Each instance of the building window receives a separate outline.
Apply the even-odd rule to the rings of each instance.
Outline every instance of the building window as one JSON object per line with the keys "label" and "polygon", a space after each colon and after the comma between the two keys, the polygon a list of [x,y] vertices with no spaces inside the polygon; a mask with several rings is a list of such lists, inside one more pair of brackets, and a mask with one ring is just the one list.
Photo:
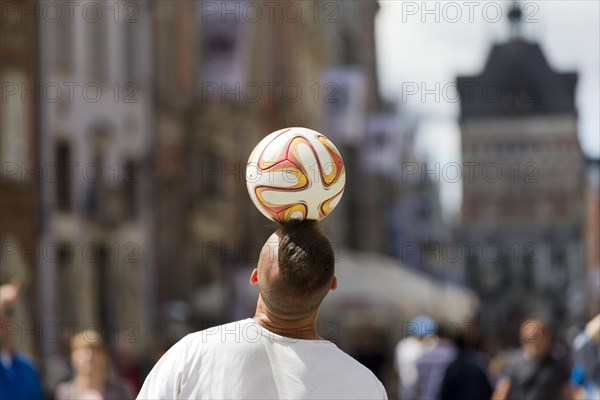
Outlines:
{"label": "building window", "polygon": [[[7,89],[11,87],[16,90],[16,94],[3,93],[5,98],[0,103],[0,161],[4,165],[14,164],[17,171],[21,170],[23,166],[22,163],[27,162],[28,158],[28,133],[27,102],[23,102],[21,98],[22,88],[26,87],[27,82],[25,73],[17,69],[12,68],[3,71],[1,75],[3,87]],[[21,174],[9,174],[7,178],[21,179]]]}
{"label": "building window", "polygon": [[124,56],[125,64],[125,79],[126,83],[130,82],[137,83],[136,68],[135,64],[137,53],[136,42],[135,38],[136,32],[136,28],[137,24],[130,22],[125,22],[124,24],[125,52]]}
{"label": "building window", "polygon": [[[105,213],[112,210],[115,205],[113,198],[109,194],[105,181],[114,171],[110,171],[100,174],[93,179],[88,179],[87,185],[85,191],[85,197],[84,208],[86,216],[91,219],[94,219],[109,216]],[[111,137],[111,131],[109,127],[103,124],[101,124],[93,129],[90,139],[90,152],[92,156],[93,163],[99,171],[107,171],[104,169],[105,163],[105,157]],[[122,171],[115,171],[119,173]]]}
{"label": "building window", "polygon": [[95,261],[96,277],[95,281],[96,285],[96,302],[98,321],[100,326],[101,334],[106,338],[109,332],[109,328],[111,313],[110,300],[112,297],[110,290],[110,286],[109,260],[106,247],[103,245],[96,245],[97,253],[93,255]]}
{"label": "building window", "polygon": [[61,16],[55,24],[55,41],[56,47],[54,55],[56,68],[60,70],[70,70],[73,63],[73,50],[74,46],[73,37],[74,25],[75,21],[73,17],[70,21],[70,16],[67,11],[69,6],[65,4],[61,8],[62,12]]}
{"label": "building window", "polygon": [[74,275],[73,267],[74,265],[74,257],[75,253],[71,247],[64,244],[59,247],[59,252],[57,258],[57,268],[56,272],[57,278],[56,282],[57,294],[56,306],[60,314],[58,317],[61,323],[76,322],[77,318],[75,306],[78,303],[74,297],[75,293],[73,289]]}
{"label": "building window", "polygon": [[106,28],[107,14],[108,10],[102,5],[102,2],[95,2],[93,7],[89,7],[90,11],[88,17],[89,21],[85,22],[89,30],[90,40],[88,48],[89,62],[89,70],[91,71],[92,77],[101,81],[106,82],[107,78],[108,62],[108,32]]}
{"label": "building window", "polygon": [[55,157],[57,169],[56,194],[56,199],[57,209],[61,211],[67,211],[71,210],[72,204],[72,180],[73,178],[70,173],[71,151],[69,144],[65,142],[59,142],[56,146],[55,153]]}
{"label": "building window", "polygon": [[523,266],[523,271],[522,275],[523,279],[524,287],[529,290],[536,290],[535,274],[535,270],[537,261],[535,255],[530,252],[524,254],[523,259],[524,257]]}
{"label": "building window", "polygon": [[138,206],[139,176],[139,163],[130,160],[124,164],[124,181],[123,181],[125,205],[125,218],[128,220],[133,220],[137,219],[139,207]]}
{"label": "building window", "polygon": [[353,40],[350,33],[344,33],[342,36],[342,44],[341,48],[342,58],[342,63],[345,65],[355,65],[358,61],[358,57],[356,48],[356,44]]}
{"label": "building window", "polygon": [[[220,178],[221,174],[221,170],[224,166],[219,157],[212,153],[206,153],[202,167],[203,169],[203,177],[202,181],[203,185],[203,191],[202,196],[216,201],[220,199],[223,192],[223,183]],[[217,173],[212,173],[211,171],[217,171]]]}
{"label": "building window", "polygon": [[175,39],[176,26],[174,13],[175,9],[172,5],[165,2],[156,2],[157,14],[157,30],[158,34],[157,41],[157,76],[159,93],[167,97],[172,90],[174,81],[174,72],[177,68],[178,61],[176,52]]}

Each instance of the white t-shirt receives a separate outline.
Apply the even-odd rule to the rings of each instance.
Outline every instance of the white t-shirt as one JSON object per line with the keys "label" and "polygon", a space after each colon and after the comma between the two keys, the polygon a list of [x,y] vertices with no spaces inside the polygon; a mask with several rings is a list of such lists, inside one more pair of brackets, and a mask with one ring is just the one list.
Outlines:
{"label": "white t-shirt", "polygon": [[384,387],[372,372],[341,350],[332,342],[321,340],[302,340],[277,335],[265,329],[252,319],[248,318],[188,335],[173,346],[157,363],[147,378],[138,396],[138,400],[175,399],[388,399]]}
{"label": "white t-shirt", "polygon": [[399,397],[401,399],[412,399],[416,397],[418,378],[418,373],[416,363],[425,350],[424,344],[412,335],[407,338],[402,340],[397,344],[395,352],[395,364],[399,377],[398,383]]}

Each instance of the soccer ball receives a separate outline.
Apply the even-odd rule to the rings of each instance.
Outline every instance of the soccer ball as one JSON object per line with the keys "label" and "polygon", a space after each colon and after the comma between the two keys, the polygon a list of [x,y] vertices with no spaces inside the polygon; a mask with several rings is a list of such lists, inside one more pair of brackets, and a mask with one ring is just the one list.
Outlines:
{"label": "soccer ball", "polygon": [[345,168],[341,155],[331,141],[318,132],[306,128],[294,127],[279,130],[267,135],[254,149],[249,158],[246,170],[247,189],[253,202],[262,214],[274,221],[282,223],[292,220],[321,220],[331,213],[342,197],[345,183]]}

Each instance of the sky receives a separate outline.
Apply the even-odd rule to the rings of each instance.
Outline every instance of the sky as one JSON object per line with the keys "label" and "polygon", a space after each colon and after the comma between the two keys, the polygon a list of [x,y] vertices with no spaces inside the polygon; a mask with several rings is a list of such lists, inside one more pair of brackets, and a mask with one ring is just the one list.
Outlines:
{"label": "sky", "polygon": [[[506,14],[513,1],[408,1],[380,0],[381,7],[376,20],[377,53],[381,92],[384,98],[395,101],[404,112],[417,115],[420,120],[417,136],[417,149],[430,162],[437,163],[460,162],[460,133],[458,125],[459,105],[455,98],[452,85],[457,75],[469,75],[481,72],[492,44],[506,41],[509,37],[509,25]],[[520,1],[523,9],[522,37],[540,43],[550,65],[558,72],[575,71],[579,73],[576,97],[576,104],[579,115],[579,137],[584,152],[589,156],[600,158],[600,2],[593,0],[584,1],[542,0],[538,1]],[[461,200],[461,184],[441,181],[441,201],[445,218],[450,222],[458,216]],[[438,99],[432,94],[421,97],[427,89],[439,94]]]}

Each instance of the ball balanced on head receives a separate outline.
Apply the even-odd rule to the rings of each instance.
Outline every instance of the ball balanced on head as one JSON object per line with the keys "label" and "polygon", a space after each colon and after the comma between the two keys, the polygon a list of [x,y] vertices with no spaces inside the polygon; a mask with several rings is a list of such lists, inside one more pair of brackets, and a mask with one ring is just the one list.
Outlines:
{"label": "ball balanced on head", "polygon": [[305,128],[296,127],[278,130],[266,136],[254,149],[249,158],[246,171],[247,187],[252,201],[262,214],[273,221],[284,223],[293,220],[322,220],[337,206],[343,194],[345,182],[345,169],[341,155],[331,141],[318,132]]}

